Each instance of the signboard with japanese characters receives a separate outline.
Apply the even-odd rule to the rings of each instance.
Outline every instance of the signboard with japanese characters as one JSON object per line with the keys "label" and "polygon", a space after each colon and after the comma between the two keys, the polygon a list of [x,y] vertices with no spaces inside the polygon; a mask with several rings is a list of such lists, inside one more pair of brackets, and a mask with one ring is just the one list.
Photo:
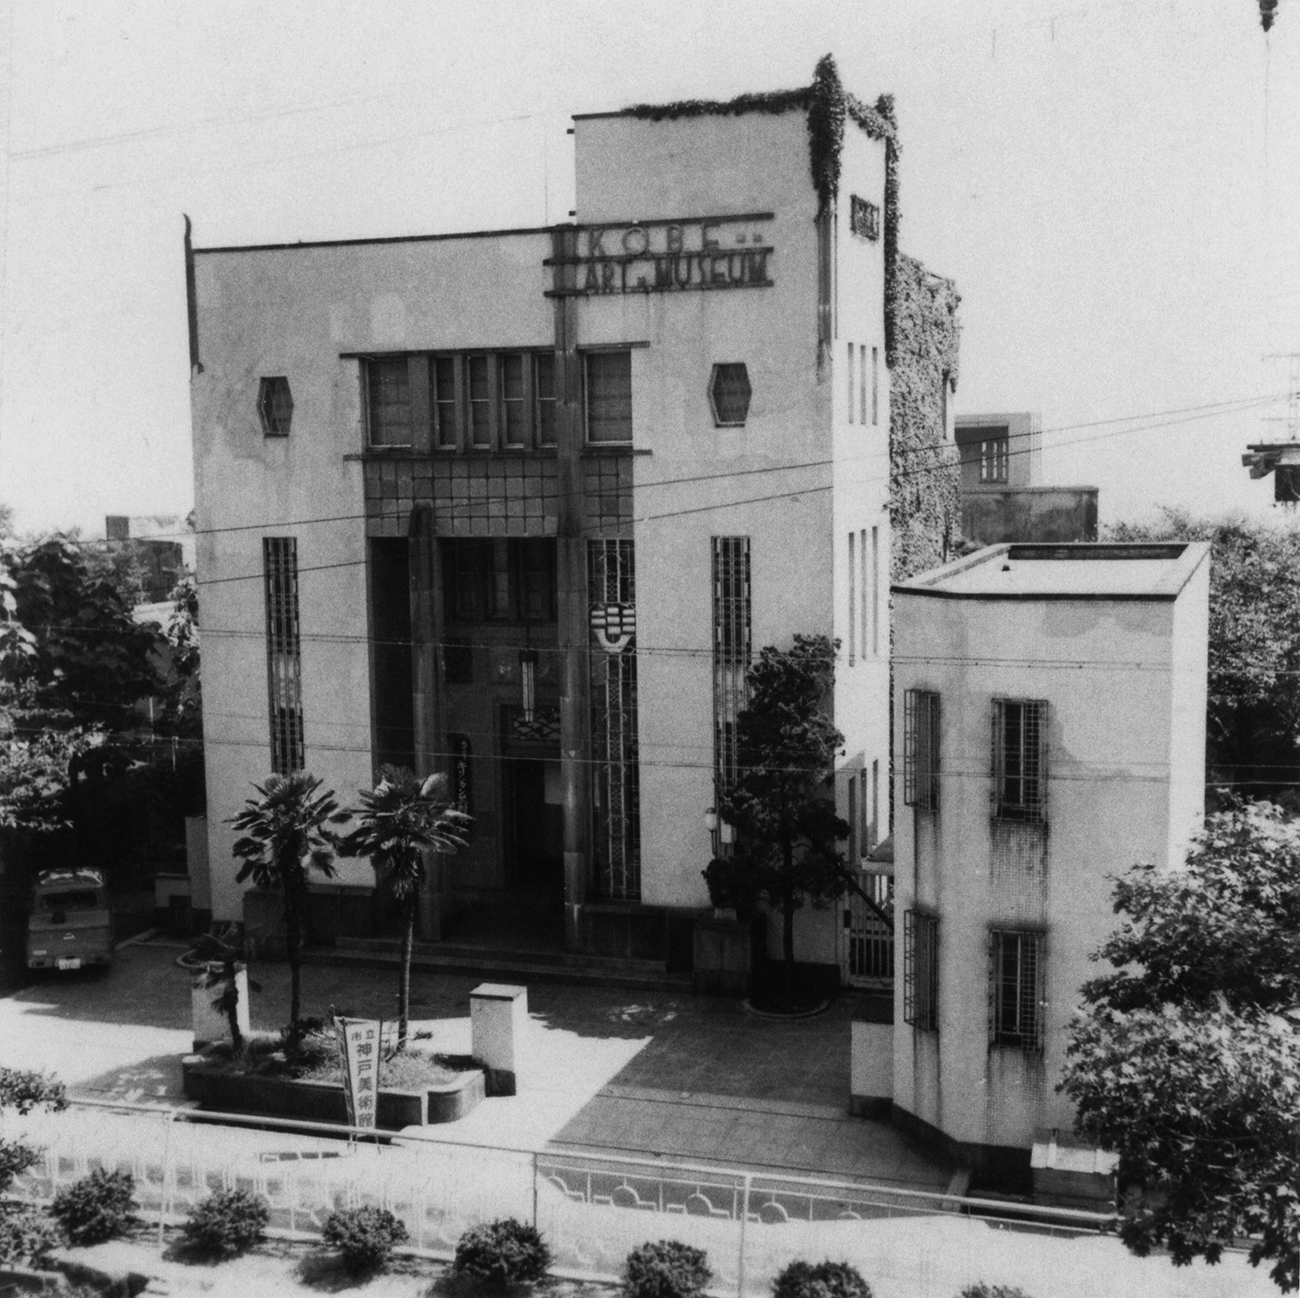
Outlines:
{"label": "signboard with japanese characters", "polygon": [[335,1024],[340,1049],[348,1109],[349,1125],[365,1128],[375,1128],[377,1113],[379,1061],[381,1056],[382,1025],[380,1021],[364,1020],[349,1020],[335,1017]]}

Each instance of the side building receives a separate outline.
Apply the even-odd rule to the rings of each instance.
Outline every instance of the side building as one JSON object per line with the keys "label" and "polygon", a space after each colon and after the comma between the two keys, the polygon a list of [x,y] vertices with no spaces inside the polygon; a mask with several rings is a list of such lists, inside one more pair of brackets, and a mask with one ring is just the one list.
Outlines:
{"label": "side building", "polygon": [[1136,861],[1178,863],[1203,811],[1209,557],[1207,544],[995,546],[895,586],[895,800],[896,940],[901,957],[892,1034],[892,1111],[898,1123],[976,1168],[1027,1173],[1036,1133],[1072,1127],[1072,1106],[1055,1090],[1064,1065],[1067,1028],[1083,983],[1098,972],[1088,957],[1114,928],[1110,877]]}
{"label": "side building", "polygon": [[[204,612],[204,708],[214,917],[241,918],[228,820],[267,772],[309,769],[347,801],[387,762],[446,772],[474,827],[469,849],[436,864],[419,912],[421,936],[689,961],[693,920],[709,902],[701,872],[727,833],[707,816],[735,765],[735,724],[752,655],[799,632],[828,634],[842,642],[833,709],[847,742],[836,785],[857,862],[886,834],[889,756],[890,379],[886,290],[897,256],[895,128],[888,99],[870,107],[843,91],[828,57],[810,88],[725,102],[658,105],[575,118],[577,222],[553,228],[235,248],[189,248],[199,582]],[[391,926],[366,862],[342,862],[338,880],[316,890],[315,937],[382,935]],[[796,957],[849,978],[849,944],[836,911],[801,912]]]}

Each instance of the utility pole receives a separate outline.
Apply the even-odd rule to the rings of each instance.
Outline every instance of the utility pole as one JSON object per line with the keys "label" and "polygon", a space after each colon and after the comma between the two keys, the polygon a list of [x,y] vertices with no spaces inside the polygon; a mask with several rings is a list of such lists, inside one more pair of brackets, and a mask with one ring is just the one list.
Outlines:
{"label": "utility pole", "polygon": [[1286,362],[1288,369],[1286,414],[1264,417],[1266,422],[1282,424],[1283,440],[1251,443],[1242,458],[1243,465],[1249,468],[1252,480],[1274,475],[1274,502],[1292,510],[1300,503],[1300,352],[1270,353],[1263,357],[1265,362]]}

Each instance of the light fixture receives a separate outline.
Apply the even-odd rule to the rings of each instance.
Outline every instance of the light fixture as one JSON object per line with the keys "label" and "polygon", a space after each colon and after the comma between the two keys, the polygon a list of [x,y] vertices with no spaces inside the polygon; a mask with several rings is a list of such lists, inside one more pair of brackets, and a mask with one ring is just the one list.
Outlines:
{"label": "light fixture", "polygon": [[538,656],[536,649],[526,648],[520,651],[519,657],[521,669],[522,702],[523,718],[525,722],[532,722],[534,718],[535,706],[536,671]]}
{"label": "light fixture", "polygon": [[735,833],[734,826],[725,820],[720,824],[720,836],[721,842],[725,845],[729,845],[735,842]]}
{"label": "light fixture", "polygon": [[718,817],[715,808],[711,806],[705,810],[704,817],[704,824],[706,831],[711,834],[717,831],[718,827]]}

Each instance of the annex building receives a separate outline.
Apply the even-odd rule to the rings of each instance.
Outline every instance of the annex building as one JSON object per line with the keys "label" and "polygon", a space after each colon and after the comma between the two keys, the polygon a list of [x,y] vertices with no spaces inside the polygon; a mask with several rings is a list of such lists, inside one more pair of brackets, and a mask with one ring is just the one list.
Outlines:
{"label": "annex building", "polygon": [[[269,771],[311,770],[348,803],[385,762],[449,772],[459,804],[475,818],[469,850],[437,862],[418,922],[426,940],[513,927],[523,945],[562,941],[569,949],[689,959],[691,923],[709,903],[701,871],[729,835],[707,815],[735,765],[734,729],[752,656],[801,632],[840,640],[833,716],[847,740],[835,784],[852,862],[863,862],[888,832],[891,389],[907,368],[911,436],[940,447],[956,356],[955,292],[898,252],[896,131],[888,98],[871,107],[843,91],[828,57],[810,88],[731,101],[652,106],[575,118],[576,220],[554,228],[252,247],[187,247],[213,917],[242,918],[228,821]],[[382,934],[387,923],[367,861],[343,862],[323,914],[335,933]],[[851,938],[837,909],[800,911],[796,956],[852,979]],[[942,356],[909,333],[929,311],[947,332]],[[955,529],[934,538],[934,563]]]}

